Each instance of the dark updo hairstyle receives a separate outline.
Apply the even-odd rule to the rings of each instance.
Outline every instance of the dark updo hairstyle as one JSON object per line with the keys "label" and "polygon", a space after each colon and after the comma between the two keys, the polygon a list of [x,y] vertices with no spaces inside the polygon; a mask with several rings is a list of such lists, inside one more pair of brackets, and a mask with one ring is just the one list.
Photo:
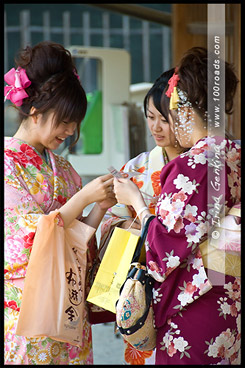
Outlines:
{"label": "dark updo hairstyle", "polygon": [[[205,114],[207,110],[208,92],[208,80],[207,82],[208,75],[207,71],[208,67],[208,53],[206,48],[200,47],[193,47],[184,54],[178,66],[177,72],[179,76],[178,86],[181,90],[186,92],[188,101],[190,102],[197,113],[205,120]],[[237,86],[238,80],[234,72],[233,66],[229,63],[225,61],[225,112],[230,115],[233,111],[233,101]],[[167,111],[169,104],[169,97],[166,96],[165,91],[163,95],[162,106],[163,111]]]}
{"label": "dark updo hairstyle", "polygon": [[151,98],[153,99],[153,103],[156,108],[164,117],[168,122],[168,111],[163,111],[161,101],[163,92],[168,84],[169,79],[171,78],[174,72],[174,68],[171,69],[161,74],[155,81],[153,85],[148,92],[145,97],[143,102],[144,110],[145,117],[147,117],[147,111],[150,97]]}
{"label": "dark updo hairstyle", "polygon": [[50,41],[45,41],[39,43],[33,47],[28,46],[19,52],[15,60],[16,66],[25,69],[27,75],[32,84],[25,90],[29,97],[23,100],[23,104],[18,108],[20,121],[26,116],[30,116],[31,107],[33,107],[38,111],[34,114],[44,114],[50,110],[54,110],[54,125],[57,126],[64,121],[68,123],[73,122],[77,122],[77,136],[74,144],[78,141],[80,132],[80,125],[86,113],[87,107],[87,100],[85,92],[79,80],[76,75],[77,71],[72,59],[70,52],[61,45]]}

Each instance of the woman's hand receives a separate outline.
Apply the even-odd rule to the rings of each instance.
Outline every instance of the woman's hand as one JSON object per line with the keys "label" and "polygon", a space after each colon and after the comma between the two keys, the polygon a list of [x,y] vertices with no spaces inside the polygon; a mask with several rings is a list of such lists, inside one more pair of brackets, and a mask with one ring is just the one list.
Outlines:
{"label": "woman's hand", "polygon": [[97,202],[101,209],[102,210],[107,210],[115,205],[117,202],[114,191],[113,190],[113,186],[111,189],[111,192],[109,192],[107,198],[104,200],[100,202]]}
{"label": "woman's hand", "polygon": [[138,216],[141,223],[143,218],[146,214],[150,214],[150,212],[145,203],[141,193],[139,189],[135,183],[134,183],[129,179],[124,178],[116,179],[115,177],[114,182],[114,190],[118,203],[129,205],[133,206]]}
{"label": "woman's hand", "polygon": [[134,208],[134,203],[138,200],[136,199],[142,198],[141,194],[137,185],[130,180],[131,179],[124,178],[116,179],[115,177],[114,182],[114,190],[118,203],[128,205],[132,205]]}
{"label": "woman's hand", "polygon": [[98,177],[91,181],[83,187],[81,191],[83,192],[86,197],[87,203],[88,204],[96,202],[101,202],[105,200],[110,201],[106,203],[104,203],[105,206],[108,205],[111,207],[111,204],[115,205],[116,201],[115,196],[112,190],[113,190],[113,175],[111,174],[108,174]]}

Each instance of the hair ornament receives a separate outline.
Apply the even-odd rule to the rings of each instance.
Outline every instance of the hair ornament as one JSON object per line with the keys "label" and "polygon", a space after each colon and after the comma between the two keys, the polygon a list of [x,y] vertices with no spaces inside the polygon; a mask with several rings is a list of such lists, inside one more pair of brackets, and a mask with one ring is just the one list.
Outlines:
{"label": "hair ornament", "polygon": [[175,71],[173,75],[169,80],[168,82],[169,86],[168,89],[165,94],[170,98],[170,104],[169,106],[170,110],[179,108],[178,107],[179,98],[178,94],[177,87],[178,82],[180,79],[177,73],[177,68],[175,68]]}
{"label": "hair ornament", "polygon": [[178,75],[177,73],[176,75],[176,71],[169,80],[168,82],[169,86],[168,89],[165,94],[167,95],[167,97],[171,98],[171,94],[173,93],[174,87],[176,87],[178,82],[180,79]]}
{"label": "hair ornament", "polygon": [[25,88],[29,87],[31,84],[31,82],[27,76],[26,72],[23,68],[19,67],[16,70],[13,68],[8,72],[4,75],[4,79],[8,85],[4,87],[4,95],[5,97],[4,102],[8,99],[14,104],[17,106],[21,106],[23,102],[23,98],[24,99],[30,96],[25,92]]}
{"label": "hair ornament", "polygon": [[75,69],[74,68],[73,72],[75,76],[76,76],[79,81],[80,79],[80,77],[77,73]]}
{"label": "hair ornament", "polygon": [[173,90],[172,94],[171,92],[170,102],[169,109],[171,110],[176,109],[178,108],[179,98],[177,87],[174,87]]}

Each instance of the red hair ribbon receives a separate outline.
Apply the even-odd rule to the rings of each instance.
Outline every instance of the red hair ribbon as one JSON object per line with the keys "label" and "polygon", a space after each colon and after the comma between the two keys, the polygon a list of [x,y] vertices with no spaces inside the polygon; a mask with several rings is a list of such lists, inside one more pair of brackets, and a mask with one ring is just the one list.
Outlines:
{"label": "red hair ribbon", "polygon": [[177,73],[177,68],[176,68],[174,73],[172,77],[170,78],[168,82],[169,86],[168,89],[165,94],[170,98],[171,96],[172,91],[173,93],[174,87],[176,87],[178,82],[180,79]]}

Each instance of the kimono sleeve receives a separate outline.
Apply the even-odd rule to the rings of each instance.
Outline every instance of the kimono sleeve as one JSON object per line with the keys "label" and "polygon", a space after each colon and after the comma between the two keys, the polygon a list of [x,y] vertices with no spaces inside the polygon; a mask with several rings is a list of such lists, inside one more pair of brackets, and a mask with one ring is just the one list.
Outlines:
{"label": "kimono sleeve", "polygon": [[[146,252],[148,271],[157,281],[154,286],[153,295],[154,304],[156,309],[155,315],[157,327],[164,324],[166,320],[192,302],[202,294],[208,291],[212,286],[208,278],[202,262],[201,254],[197,247],[202,237],[206,234],[207,228],[207,180],[205,167],[201,166],[196,168],[195,173],[183,170],[183,166],[187,163],[187,157],[183,159],[177,158],[175,163],[170,163],[164,168],[161,176],[162,184],[162,192],[157,207],[157,217],[150,223],[146,245]],[[162,313],[158,313],[160,303]]]}
{"label": "kimono sleeve", "polygon": [[[161,314],[156,313],[156,322],[159,326],[175,313],[181,310],[212,288],[211,283],[204,267],[199,246],[200,242],[207,236],[208,226],[212,221],[208,209],[208,190],[211,191],[211,197],[215,203],[215,190],[210,184],[208,177],[208,160],[211,161],[210,151],[205,141],[201,142],[189,152],[181,155],[164,167],[161,174],[162,191],[157,206],[157,217],[150,224],[147,238],[146,247],[147,264],[152,275],[157,281],[154,287],[154,305],[161,304]],[[230,173],[229,162],[225,161],[221,158],[226,173],[224,182],[225,196],[224,200],[227,207],[232,207],[232,197],[227,174]],[[216,147],[224,147],[224,143],[216,142]],[[225,148],[221,153],[224,157]]]}
{"label": "kimono sleeve", "polygon": [[18,277],[23,277],[23,273],[29,259],[39,217],[43,215],[43,211],[28,190],[27,185],[19,172],[19,167],[15,165],[14,161],[5,155],[5,159],[4,194],[4,222],[5,244],[5,266],[6,278],[11,277],[11,273],[17,273]]}

